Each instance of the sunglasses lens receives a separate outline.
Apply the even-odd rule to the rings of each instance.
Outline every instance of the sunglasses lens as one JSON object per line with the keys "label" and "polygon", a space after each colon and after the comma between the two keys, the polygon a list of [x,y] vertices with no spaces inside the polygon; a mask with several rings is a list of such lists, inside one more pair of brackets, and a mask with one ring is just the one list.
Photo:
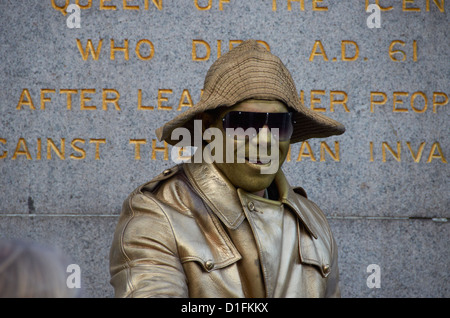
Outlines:
{"label": "sunglasses lens", "polygon": [[224,130],[230,128],[235,130],[234,135],[238,137],[244,136],[247,129],[254,128],[257,132],[266,125],[269,129],[278,128],[278,135],[273,134],[278,140],[283,141],[289,140],[293,132],[292,113],[273,113],[249,112],[231,111],[224,116],[223,121],[223,126]]}
{"label": "sunglasses lens", "polygon": [[268,117],[268,126],[271,130],[274,128],[278,128],[279,132],[278,140],[283,141],[289,140],[293,132],[292,115],[292,113],[270,113]]}

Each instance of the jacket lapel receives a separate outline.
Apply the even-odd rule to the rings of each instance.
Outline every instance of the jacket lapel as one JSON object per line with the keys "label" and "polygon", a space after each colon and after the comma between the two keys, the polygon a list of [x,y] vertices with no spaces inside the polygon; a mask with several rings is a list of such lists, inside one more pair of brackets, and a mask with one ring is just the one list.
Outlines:
{"label": "jacket lapel", "polygon": [[235,188],[221,173],[213,164],[191,163],[183,165],[185,173],[191,184],[207,205],[222,222],[230,229],[236,229],[241,224],[245,217],[240,201]]}
{"label": "jacket lapel", "polygon": [[[302,196],[294,192],[288,183],[283,173],[280,169],[276,175],[274,181],[277,187],[279,194],[279,201],[289,208],[297,217],[299,221],[298,234],[299,253],[301,263],[312,265],[316,266],[324,277],[328,275],[327,268],[330,264],[331,244],[327,238],[326,234],[328,229],[326,218],[320,210],[314,203]],[[203,199],[205,203],[222,222],[230,229],[237,229],[245,217],[244,210],[236,189],[221,173],[213,164],[197,163],[187,163],[183,165],[185,173],[197,194]]]}
{"label": "jacket lapel", "polygon": [[331,244],[328,233],[328,224],[326,218],[321,210],[311,201],[304,196],[296,193],[289,185],[284,175],[280,170],[277,174],[275,179],[280,195],[280,200],[292,210],[297,216],[299,220],[298,227],[299,253],[301,263],[316,266],[324,278],[329,274],[331,263],[330,255],[332,254],[331,248]]}

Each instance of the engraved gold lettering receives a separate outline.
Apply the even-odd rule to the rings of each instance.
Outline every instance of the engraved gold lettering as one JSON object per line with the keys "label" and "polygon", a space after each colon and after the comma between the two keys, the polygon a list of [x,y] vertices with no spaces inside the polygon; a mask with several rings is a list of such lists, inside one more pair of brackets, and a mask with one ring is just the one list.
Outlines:
{"label": "engraved gold lettering", "polygon": [[[142,60],[150,60],[154,55],[154,47],[152,42],[146,39],[142,39],[137,43],[136,47],[135,52],[139,59],[140,58]],[[146,44],[150,47],[150,51],[148,55],[147,56],[143,56],[140,51],[140,48],[142,44]]]}
{"label": "engraved gold lettering", "polygon": [[[242,43],[244,41],[242,40],[230,40],[229,43],[229,50],[230,50],[236,46]],[[270,51],[270,47],[268,43],[262,40],[256,40],[257,43],[263,46],[269,51]]]}
{"label": "engraved gold lettering", "polygon": [[316,107],[316,104],[321,102],[321,100],[320,98],[316,98],[315,94],[325,95],[325,90],[313,90],[311,91],[310,100],[310,106],[312,110],[319,112],[326,112],[326,108],[322,107]]}
{"label": "engraved gold lettering", "polygon": [[[60,138],[59,147],[52,138],[46,138],[46,159],[51,161],[55,154],[61,161],[66,159],[66,138]],[[82,138],[74,138],[70,144],[73,152],[67,157],[74,160],[82,160],[86,158],[86,150],[82,148],[79,144],[85,144],[86,140]],[[25,156],[28,160],[32,160],[32,158],[25,138],[19,138],[13,155],[10,160],[16,160],[20,156]],[[95,143],[95,160],[100,160],[100,144],[105,144],[107,139],[90,139],[89,143]],[[36,160],[42,160],[42,138],[36,138]],[[4,159],[8,156],[8,151],[0,152],[0,159]],[[6,139],[0,139],[0,143],[7,145]]]}
{"label": "engraved gold lettering", "polygon": [[[445,0],[433,0],[434,3],[438,8],[440,12],[445,12],[444,3]],[[430,0],[426,0],[426,11],[430,11]]]}
{"label": "engraved gold lettering", "polygon": [[77,94],[78,92],[78,90],[72,89],[61,89],[60,92],[60,94],[67,94],[67,109],[70,110],[71,110],[72,106],[72,94]]}
{"label": "engraved gold lettering", "polygon": [[[341,43],[341,60],[344,61],[354,61],[358,58],[359,54],[359,48],[356,42],[349,40],[343,40]],[[354,48],[355,52],[353,56],[349,57],[348,57],[346,53],[346,49],[348,45],[352,45]]]}
{"label": "engraved gold lettering", "polygon": [[265,41],[261,40],[257,40],[256,42],[266,47],[267,50],[270,51],[270,47],[268,43]]}
{"label": "engraved gold lettering", "polygon": [[92,4],[92,0],[87,0],[87,4],[84,5],[80,4],[80,0],[76,0],[75,3],[82,9],[87,9],[91,8]]}
{"label": "engraved gold lettering", "polygon": [[30,154],[28,150],[27,144],[24,138],[19,138],[15,151],[12,158],[10,159],[15,160],[16,160],[18,155],[25,155],[28,161],[32,159]]}
{"label": "engraved gold lettering", "polygon": [[328,11],[328,7],[324,6],[318,6],[324,1],[322,0],[312,0],[312,7],[313,11]]}
{"label": "engraved gold lettering", "polygon": [[185,147],[180,147],[178,151],[178,153],[177,160],[181,160],[182,161],[190,159],[192,157],[189,155],[184,155],[184,151],[186,150]]}
{"label": "engraved gold lettering", "polygon": [[292,7],[291,2],[300,2],[300,10],[303,11],[305,10],[304,5],[304,0],[287,0],[287,7],[288,11],[291,11]]}
{"label": "engraved gold lettering", "polygon": [[[347,107],[348,96],[346,92],[342,91],[330,91],[330,111],[333,112],[334,112],[334,105],[342,105],[347,113],[349,110]],[[339,100],[335,99],[336,94],[337,95],[343,95],[343,99],[341,100],[340,98]]]}
{"label": "engraved gold lettering", "polygon": [[[211,45],[206,41],[198,39],[194,39],[196,40],[192,40],[192,48],[191,55],[193,61],[206,61],[210,59],[211,53]],[[228,50],[229,50],[243,42],[243,40],[229,40]],[[221,57],[222,51],[222,40],[217,40],[217,58]],[[266,41],[260,40],[256,40],[259,44],[263,46],[270,52],[270,46]]]}
{"label": "engraved gold lettering", "polygon": [[[298,156],[297,161],[302,161],[302,159],[303,157],[312,159],[310,160],[312,161],[316,161],[315,157],[312,151],[310,144],[306,141],[303,141],[301,145]],[[307,151],[307,153],[305,153],[305,148]]]}
{"label": "engraved gold lettering", "polygon": [[321,162],[326,161],[325,158],[325,152],[326,152],[330,155],[333,160],[339,162],[340,160],[340,155],[339,151],[340,149],[338,140],[334,142],[335,149],[334,154],[326,142],[322,141],[321,140],[320,147],[320,160]]}
{"label": "engraved gold lettering", "polygon": [[402,7],[403,11],[412,11],[416,12],[420,11],[420,8],[414,7],[407,7],[407,4],[414,4],[415,0],[403,0]]}
{"label": "engraved gold lettering", "polygon": [[[0,155],[0,159],[4,159],[6,158],[8,153],[7,151],[2,151],[4,152]],[[7,145],[5,144],[7,144],[7,140],[2,138],[0,138],[0,143]]]}
{"label": "engraved gold lettering", "polygon": [[[154,5],[158,10],[162,10],[163,8],[163,0],[152,0],[152,2]],[[145,9],[148,10],[149,8],[149,0],[145,0]]]}
{"label": "engraved gold lettering", "polygon": [[[103,39],[100,39],[96,48],[95,49],[91,39],[87,39],[87,43],[85,48],[82,46],[81,41],[77,38],[77,46],[81,55],[81,56],[84,61],[88,60],[90,54],[94,60],[98,60],[102,49]],[[140,39],[136,44],[135,49],[135,53],[138,58],[142,60],[147,61],[153,58],[155,53],[155,48],[153,44],[150,40],[146,39]],[[110,60],[116,60],[116,53],[120,52],[123,53],[124,60],[129,60],[130,56],[129,49],[129,40],[124,38],[123,42],[123,46],[116,46],[116,42],[114,39],[110,39]],[[145,47],[148,46],[148,49]],[[144,55],[142,52],[143,49]]]}
{"label": "engraved gold lettering", "polygon": [[[314,60],[315,56],[322,56],[324,60],[324,61],[328,61],[328,57],[327,56],[324,48],[320,40],[316,40],[313,47],[312,51],[308,60],[312,62]],[[321,49],[319,50],[321,51],[317,52],[317,48]]]}
{"label": "engraved gold lettering", "polygon": [[89,143],[95,143],[96,150],[95,151],[95,160],[100,160],[100,144],[104,144],[106,143],[106,139],[90,139]]}
{"label": "engraved gold lettering", "polygon": [[373,142],[371,142],[369,143],[370,149],[370,162],[373,162],[374,161],[373,150]]}
{"label": "engraved gold lettering", "polygon": [[163,94],[172,94],[172,89],[159,89],[158,92],[157,108],[163,110],[171,110],[172,108],[172,106],[167,106],[163,105],[163,102],[167,102],[168,101],[168,97],[163,97]]}
{"label": "engraved gold lettering", "polygon": [[[132,3],[136,0],[122,0],[122,6],[123,10],[140,10],[140,9],[139,5]],[[100,10],[116,10],[118,6],[112,5],[110,2],[113,0],[100,0]],[[159,10],[163,10],[163,0],[152,0],[153,5]],[[144,8],[145,10],[149,10],[149,0],[144,0]]]}
{"label": "engraved gold lettering", "polygon": [[30,107],[30,109],[35,110],[35,109],[30,93],[28,89],[23,89],[18,103],[16,107],[16,109],[20,110],[24,105]]}
{"label": "engraved gold lettering", "polygon": [[[121,110],[119,105],[118,103],[120,96],[119,92],[117,90],[113,89],[103,89],[102,96],[102,106],[103,110],[107,110],[108,107],[107,104],[113,104],[116,110]],[[113,94],[116,96],[108,98],[108,94]]]}
{"label": "engraved gold lettering", "polygon": [[93,44],[91,39],[88,39],[87,42],[86,49],[83,49],[80,39],[76,39],[77,43],[77,46],[79,50],[83,60],[86,61],[89,57],[89,52],[91,53],[93,60],[98,60],[102,45],[104,39],[100,39],[96,49],[94,49]]}
{"label": "engraved gold lettering", "polygon": [[[338,106],[343,108],[345,112],[350,112],[348,105],[348,95],[345,91],[337,90],[331,90],[329,93],[329,111],[333,112],[337,111]],[[324,90],[311,90],[310,93],[309,99],[307,104],[309,104],[311,109],[315,111],[322,112],[326,112],[327,110],[326,106],[322,104],[324,102],[320,96],[327,95],[327,92]],[[305,92],[302,90],[300,90],[299,95],[299,99],[302,104],[305,104]]]}
{"label": "engraved gold lettering", "polygon": [[122,47],[117,47],[116,48],[114,39],[111,39],[110,43],[110,47],[111,51],[110,54],[110,58],[111,60],[115,60],[115,53],[116,51],[120,51],[124,53],[124,58],[125,60],[129,60],[128,41],[128,39],[124,39],[124,46]]}
{"label": "engraved gold lettering", "polygon": [[242,43],[244,41],[242,40],[230,40],[229,43],[229,50],[231,50],[236,46]]}
{"label": "engraved gold lettering", "polygon": [[[411,94],[410,101],[410,105],[413,112],[418,113],[425,113],[428,108],[428,98],[426,94],[422,91],[418,91]],[[400,106],[406,101],[403,99],[409,96],[409,92],[393,92],[393,112],[397,113],[402,112],[409,112],[408,108],[402,107]],[[370,112],[374,112],[375,105],[385,105],[388,99],[386,93],[382,92],[371,92],[370,97]],[[437,113],[437,106],[442,106],[448,104],[448,97],[445,93],[439,92],[433,92],[433,113]],[[419,106],[417,99],[423,99],[423,107]]]}
{"label": "engraved gold lettering", "polygon": [[[311,1],[312,5],[312,11],[328,11],[328,7],[323,5],[324,0],[313,0]],[[287,0],[287,9],[288,11],[292,11],[292,3],[299,3],[299,7],[300,11],[305,11],[305,1],[303,0]],[[277,11],[277,0],[272,0],[272,11]]]}
{"label": "engraved gold lettering", "polygon": [[80,143],[84,144],[85,142],[85,140],[80,138],[75,138],[77,139],[73,139],[71,143],[71,147],[76,151],[80,153],[82,155],[77,156],[72,153],[69,157],[72,159],[76,160],[80,160],[85,159],[86,155],[86,151],[83,149],[77,146],[76,143]]}
{"label": "engraved gold lettering", "polygon": [[116,6],[112,5],[106,5],[105,2],[111,2],[111,0],[100,0],[100,10],[116,10]]}
{"label": "engraved gold lettering", "polygon": [[[393,9],[393,7],[392,6],[386,7],[380,5],[379,0],[375,0],[375,4],[379,6],[381,11],[388,11]],[[367,12],[367,8],[369,5],[369,0],[366,0],[365,3],[365,9]]]}
{"label": "engraved gold lettering", "polygon": [[154,106],[148,106],[142,105],[142,91],[140,88],[138,91],[138,110],[153,110],[154,108]]}
{"label": "engraved gold lettering", "polygon": [[[427,160],[427,163],[429,163],[434,159],[442,159],[440,160],[444,163],[447,163],[447,161],[443,154],[442,150],[440,146],[439,142],[434,142],[436,143],[433,143],[429,156]],[[439,154],[435,155],[435,151],[437,150]]]}
{"label": "engraved gold lettering", "polygon": [[395,159],[396,161],[400,162],[401,160],[401,143],[399,142],[397,142],[397,150],[396,152],[391,148],[387,142],[382,142],[382,161],[385,162],[386,162],[386,149],[390,152]]}
{"label": "engraved gold lettering", "polygon": [[169,156],[169,151],[167,142],[164,141],[164,147],[157,147],[156,144],[157,140],[156,139],[152,139],[152,160],[156,160],[156,152],[162,152],[164,153],[163,160],[168,160]]}
{"label": "engraved gold lettering", "polygon": [[184,89],[180,98],[177,110],[179,111],[183,107],[191,107],[194,105],[190,94],[188,90],[186,89]]}
{"label": "engraved gold lettering", "polygon": [[37,151],[36,160],[41,160],[42,146],[41,138],[37,138]]}
{"label": "engraved gold lettering", "polygon": [[223,3],[229,3],[229,0],[219,0],[219,10],[222,11],[223,9]]}
{"label": "engraved gold lettering", "polygon": [[[426,111],[428,102],[427,97],[423,92],[422,92],[419,91],[412,94],[410,103],[412,108],[414,112],[418,113],[422,113]],[[424,105],[422,109],[419,109],[415,107],[415,99],[418,97],[416,96],[421,96],[424,101]]]}
{"label": "engraved gold lettering", "polygon": [[[448,97],[445,93],[439,92],[434,92],[433,95],[433,113],[437,113],[437,106],[443,106],[447,104],[448,102]],[[437,98],[439,96],[444,98],[444,100],[442,101],[438,101]]]}
{"label": "engraved gold lettering", "polygon": [[123,9],[126,10],[139,10],[139,6],[137,5],[131,5],[127,3],[135,0],[123,0]]}
{"label": "engraved gold lettering", "polygon": [[47,138],[47,160],[51,160],[52,155],[52,149],[58,157],[62,160],[65,160],[65,138],[61,138],[60,144],[61,149],[58,149],[54,142],[51,138]]}
{"label": "engraved gold lettering", "polygon": [[86,105],[85,103],[90,101],[92,97],[88,97],[84,95],[87,94],[95,93],[96,90],[94,89],[81,89],[80,104],[80,109],[83,110],[95,110],[96,108],[96,106],[92,105]]}
{"label": "engraved gold lettering", "polygon": [[[394,51],[394,46],[399,45],[405,48],[406,44],[404,41],[399,40],[395,40],[393,41],[392,41],[389,47],[388,53],[391,60],[397,62],[404,62],[407,58],[407,54],[404,50],[396,49]],[[418,55],[417,50],[418,50],[417,45],[417,41],[413,39],[412,46],[412,55],[413,57],[412,59],[415,63],[418,59]],[[401,55],[401,59],[397,58],[395,54]]]}
{"label": "engraved gold lettering", "polygon": [[59,6],[56,4],[56,0],[51,0],[52,7],[56,10],[60,11],[64,16],[67,14],[66,10],[69,4],[70,4],[70,0],[65,0],[65,2],[63,6]]}
{"label": "engraved gold lettering", "polygon": [[[121,0],[123,6],[119,7],[113,4],[113,0],[101,0],[99,1],[95,1],[95,3],[99,2],[99,10],[116,10],[120,9],[127,10],[141,10],[141,7],[137,4],[137,0]],[[66,10],[71,1],[69,0],[55,0],[51,0],[52,7],[56,10],[61,12],[64,16],[67,14]],[[76,4],[82,9],[90,9],[92,6],[92,0],[75,0],[75,4]],[[151,0],[152,4],[160,11],[163,9],[163,0]],[[143,0],[144,4],[144,10],[149,10],[150,4],[150,0]],[[228,2],[230,0],[221,0],[224,2]],[[63,3],[62,5],[58,5],[57,3]],[[120,0],[115,0],[118,2]],[[80,4],[85,3],[87,4]]]}
{"label": "engraved gold lettering", "polygon": [[221,40],[217,40],[217,57],[218,59],[221,55],[221,49],[222,51],[221,46]]}
{"label": "engraved gold lettering", "polygon": [[394,92],[393,95],[393,112],[408,112],[408,109],[404,108],[398,108],[397,105],[399,104],[403,104],[403,100],[399,99],[398,98],[398,97],[403,96],[407,97],[409,93],[405,92]]}
{"label": "engraved gold lettering", "polygon": [[145,144],[147,143],[146,139],[130,139],[129,142],[130,144],[134,144],[135,146],[135,160],[139,160],[141,159],[140,150],[140,146],[141,144]]}
{"label": "engraved gold lettering", "polygon": [[[396,44],[400,44],[402,46],[406,45],[404,44],[406,43],[400,40],[394,40],[396,41],[392,41],[389,47],[389,57],[390,57],[392,61],[400,61],[402,62],[406,60],[406,54],[404,51],[400,50],[393,50],[393,49]],[[398,53],[402,54],[402,58],[403,59],[399,60],[393,56],[397,53]]]}
{"label": "engraved gold lettering", "polygon": [[198,2],[200,1],[198,0],[194,0],[194,3],[196,8],[201,11],[210,10],[212,6],[212,0],[207,0],[208,2],[209,3],[205,6],[200,6]]}
{"label": "engraved gold lettering", "polygon": [[[192,40],[192,60],[195,61],[205,61],[209,59],[210,55],[210,48],[209,44],[205,41],[201,40]],[[200,58],[197,54],[197,45],[202,45],[205,47],[206,51],[205,56],[201,57]]]}
{"label": "engraved gold lettering", "polygon": [[40,100],[41,102],[40,107],[43,111],[45,108],[45,103],[51,101],[51,98],[47,97],[45,97],[45,94],[50,93],[55,93],[55,90],[53,89],[41,89]]}
{"label": "engraved gold lettering", "polygon": [[414,162],[419,163],[422,156],[423,151],[425,144],[425,142],[423,142],[420,144],[416,155],[415,153],[414,155],[414,151],[412,150],[410,142],[406,142],[408,148],[414,161]]}

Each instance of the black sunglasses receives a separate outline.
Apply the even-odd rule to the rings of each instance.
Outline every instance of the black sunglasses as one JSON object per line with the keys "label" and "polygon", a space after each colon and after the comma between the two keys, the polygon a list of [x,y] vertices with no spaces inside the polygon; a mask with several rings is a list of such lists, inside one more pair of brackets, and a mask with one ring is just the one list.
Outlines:
{"label": "black sunglasses", "polygon": [[[225,131],[228,128],[236,129],[241,127],[244,131],[250,128],[254,128],[258,134],[260,128],[267,126],[271,131],[272,135],[280,141],[285,141],[289,140],[293,132],[293,115],[291,112],[277,113],[252,112],[236,111],[229,111],[223,118],[223,127]],[[278,128],[278,136],[273,133],[271,129]],[[235,134],[239,138],[239,130]]]}

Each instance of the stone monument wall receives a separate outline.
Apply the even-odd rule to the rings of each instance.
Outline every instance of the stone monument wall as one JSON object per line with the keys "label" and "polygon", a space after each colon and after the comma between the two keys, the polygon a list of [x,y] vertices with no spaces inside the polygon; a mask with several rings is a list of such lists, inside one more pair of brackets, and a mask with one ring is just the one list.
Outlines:
{"label": "stone monument wall", "polygon": [[183,159],[183,154],[156,139],[155,129],[199,101],[206,71],[215,59],[246,39],[255,39],[281,59],[292,73],[301,98],[309,108],[342,122],[348,128],[344,135],[293,144],[283,169],[292,185],[302,186],[326,214],[338,243],[342,297],[449,297],[449,169],[449,87],[450,67],[448,0],[231,0],[30,0],[0,2],[0,174],[0,237],[29,239],[60,247],[81,268],[81,286],[85,297],[112,297],[114,292],[109,284],[108,252],[122,202],[132,190]]}

